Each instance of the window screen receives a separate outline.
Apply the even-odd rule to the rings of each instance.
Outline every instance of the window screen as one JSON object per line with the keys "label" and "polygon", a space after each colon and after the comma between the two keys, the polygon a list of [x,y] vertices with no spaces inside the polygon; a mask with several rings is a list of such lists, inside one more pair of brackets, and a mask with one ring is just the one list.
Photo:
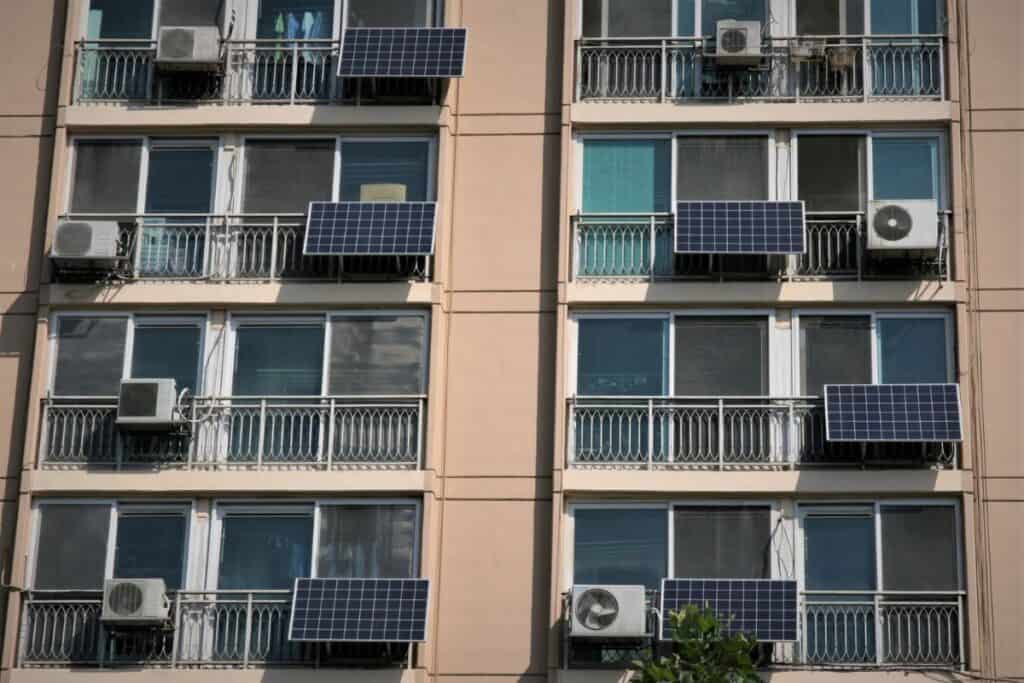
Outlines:
{"label": "window screen", "polygon": [[78,141],[75,146],[74,168],[70,212],[75,213],[88,213],[135,214],[137,210],[142,144],[138,141]]}
{"label": "window screen", "polygon": [[123,514],[118,517],[114,572],[114,578],[163,578],[168,589],[177,590],[183,587],[183,569],[186,556],[186,518],[184,514]]}
{"label": "window screen", "polygon": [[674,569],[677,578],[745,578],[758,579],[771,577],[771,534],[770,507],[725,507],[681,506],[674,509],[675,556]]}
{"label": "window screen", "polygon": [[212,209],[212,201],[215,159],[214,149],[207,147],[154,147],[149,152],[148,172],[146,192],[146,213],[209,213]]}
{"label": "window screen", "polygon": [[335,140],[296,140],[284,141],[254,140],[245,142],[245,184],[243,196],[243,211],[247,213],[264,213],[271,214],[294,213],[305,214],[311,201],[331,201],[333,194]]}
{"label": "window screen", "polygon": [[951,506],[883,506],[881,510],[883,577],[883,589],[888,590],[906,591],[959,590],[959,564],[957,552],[957,535],[955,509]]}
{"label": "window screen", "polygon": [[643,585],[650,589],[659,589],[661,580],[667,575],[668,556],[667,551],[668,535],[666,509],[614,509],[577,509],[574,514],[575,524],[574,553],[574,584]]}
{"label": "window screen", "polygon": [[769,394],[768,323],[766,318],[687,317],[678,317],[675,322],[675,394],[681,396],[765,396]]}
{"label": "window screen", "polygon": [[662,396],[665,392],[665,379],[667,363],[667,321],[660,319],[622,319],[584,319],[579,321],[577,370],[579,395],[602,396],[638,395],[643,396]]}
{"label": "window screen", "polygon": [[202,334],[199,326],[192,324],[175,325],[149,324],[139,321],[135,325],[131,376],[135,378],[175,378],[179,391],[187,388],[194,393],[198,390]]}
{"label": "window screen", "polygon": [[731,19],[745,21],[759,21],[764,22],[766,17],[766,0],[702,0],[702,25],[703,35],[715,37],[717,22],[723,19]]}
{"label": "window screen", "polygon": [[648,213],[669,211],[671,175],[671,151],[667,140],[620,139],[616,140],[588,140],[584,142],[582,210],[587,213]]}
{"label": "window screen", "polygon": [[804,521],[805,565],[805,585],[808,590],[856,590],[871,591],[876,589],[875,545],[874,517],[870,515],[823,516],[816,514],[807,516]]}
{"label": "window screen", "polygon": [[949,381],[947,350],[946,320],[942,318],[886,318],[878,318],[880,377],[882,383],[944,383]]}
{"label": "window screen", "polygon": [[57,326],[57,353],[54,382],[54,394],[66,396],[114,396],[118,395],[123,372],[127,325],[129,321],[124,317],[60,317]]}
{"label": "window screen", "polygon": [[864,202],[864,138],[856,136],[800,136],[798,143],[798,160],[799,198],[805,201],[807,211],[834,212],[851,212],[863,210]]}
{"label": "window screen", "polygon": [[348,27],[415,27],[428,26],[430,22],[430,10],[434,0],[348,0]]}
{"label": "window screen", "polygon": [[678,138],[677,199],[681,201],[760,200],[768,200],[768,149],[767,138],[758,136],[726,137],[714,136],[696,136]]}
{"label": "window screen", "polygon": [[251,589],[284,590],[293,588],[295,578],[309,576],[311,568],[311,548],[313,525],[312,514],[278,515],[244,514],[229,514],[223,518],[218,584],[218,588],[224,590]]}
{"label": "window screen", "polygon": [[797,31],[798,35],[859,35],[863,33],[863,21],[864,13],[863,0],[797,0],[796,7]]}
{"label": "window screen", "polygon": [[220,11],[226,0],[160,0],[161,11],[160,16],[160,26],[220,26]]}
{"label": "window screen", "polygon": [[331,320],[331,345],[329,379],[329,392],[334,395],[373,395],[419,394],[424,392],[424,364],[425,320],[420,316],[375,316],[371,317],[338,317]]}
{"label": "window screen", "polygon": [[875,137],[872,143],[873,163],[873,189],[875,199],[940,199],[939,182],[938,139],[926,137],[906,138]]}
{"label": "window screen", "polygon": [[42,590],[102,590],[105,572],[111,506],[100,504],[48,504],[39,506],[39,525],[34,588]]}
{"label": "window screen", "polygon": [[428,164],[430,153],[429,143],[423,141],[403,142],[346,142],[342,144],[341,159],[341,201],[428,201]]}
{"label": "window screen", "polygon": [[154,0],[90,0],[86,35],[89,40],[132,39],[151,39],[153,31],[153,12]]}
{"label": "window screen", "polygon": [[335,0],[258,0],[257,39],[298,40],[317,40],[330,39],[333,34]]}
{"label": "window screen", "polygon": [[800,352],[801,392],[808,396],[823,396],[825,384],[872,384],[871,320],[866,316],[801,316],[799,320],[800,334]]}
{"label": "window screen", "polygon": [[323,336],[325,331],[321,325],[281,325],[252,326],[244,325],[237,329],[234,381],[234,394],[242,396],[307,396],[320,395],[322,390]]}
{"label": "window screen", "polygon": [[320,532],[317,553],[317,576],[332,578],[409,578],[416,575],[415,558],[416,508],[412,506],[387,505],[383,506],[365,505],[328,505],[320,508]]}

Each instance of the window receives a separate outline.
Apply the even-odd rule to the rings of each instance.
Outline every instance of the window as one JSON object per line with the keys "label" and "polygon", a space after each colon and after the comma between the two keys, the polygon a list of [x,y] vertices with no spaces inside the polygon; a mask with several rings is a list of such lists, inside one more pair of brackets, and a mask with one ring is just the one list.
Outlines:
{"label": "window", "polygon": [[100,141],[80,140],[75,143],[74,165],[70,211],[76,213],[135,214],[137,210],[142,146],[141,141],[121,140],[106,140]]}
{"label": "window", "polygon": [[871,0],[871,29],[873,34],[935,34],[941,32],[943,20],[940,9],[940,0]]}
{"label": "window", "polygon": [[340,197],[342,201],[428,201],[428,162],[430,155],[430,146],[426,141],[372,142],[343,141],[341,155],[341,186]]}
{"label": "window", "polygon": [[880,378],[881,383],[944,383],[949,381],[947,341],[947,319],[943,317],[911,317],[903,318],[886,316],[878,319]]}
{"label": "window", "polygon": [[588,140],[584,141],[582,212],[587,213],[657,213],[670,211],[671,153],[668,139],[608,139],[604,140]]}
{"label": "window", "polygon": [[761,136],[691,136],[678,138],[678,153],[676,197],[678,201],[749,200],[765,200],[769,198],[768,168],[768,139]]}
{"label": "window", "polygon": [[294,213],[305,214],[310,201],[328,201],[332,199],[335,156],[335,139],[320,140],[250,140],[245,143],[245,175],[242,207],[244,212],[273,214]]}
{"label": "window", "polygon": [[938,137],[891,137],[886,136],[872,138],[873,167],[873,193],[875,199],[934,199],[940,202],[941,209],[939,142]]}
{"label": "window", "polygon": [[960,585],[957,541],[956,510],[951,506],[884,506],[880,508],[882,547],[882,584],[886,590],[929,591],[955,591]]}
{"label": "window", "polygon": [[874,520],[870,512],[859,513],[819,508],[808,514],[804,520],[804,534],[805,590],[816,590],[873,591],[876,585],[875,542]]}
{"label": "window", "polygon": [[768,318],[728,317],[700,317],[680,316],[675,319],[675,396],[769,396],[769,361]]}
{"label": "window", "polygon": [[272,324],[241,323],[236,332],[233,394],[240,396],[320,396],[322,387],[324,328],[323,323],[288,323],[283,322]]}
{"label": "window", "polygon": [[311,571],[313,516],[311,510],[297,510],[291,513],[226,512],[222,520],[218,588],[222,590],[249,589],[279,590],[292,589],[296,577],[309,576]]}
{"label": "window", "polygon": [[417,530],[417,508],[413,505],[323,505],[320,509],[320,529],[317,553],[317,575],[321,577],[410,578],[417,575],[415,551]]}
{"label": "window", "polygon": [[583,396],[661,396],[666,392],[667,356],[667,319],[585,318],[578,321],[577,392]]}
{"label": "window", "polygon": [[668,524],[666,510],[662,508],[609,508],[605,509],[587,508],[576,508],[574,512],[574,584],[643,585],[652,590],[658,589],[667,572],[668,560]]}
{"label": "window", "polygon": [[137,318],[135,324],[131,376],[135,378],[175,378],[177,390],[188,389],[194,394],[200,389],[200,360],[202,356],[202,329],[198,323],[163,321],[158,318]]}
{"label": "window", "polygon": [[184,588],[184,565],[186,556],[187,518],[182,512],[131,512],[124,509],[118,516],[113,577],[118,578],[162,578],[170,591]]}
{"label": "window", "polygon": [[800,383],[802,393],[809,396],[822,396],[824,384],[872,384],[871,316],[801,316],[799,324],[801,353],[800,360]]}
{"label": "window", "polygon": [[347,27],[421,27],[430,25],[433,6],[433,0],[347,0],[348,10]]}
{"label": "window", "polygon": [[329,378],[329,393],[333,395],[382,395],[419,394],[425,392],[425,318],[421,316],[340,316],[331,319],[331,342]]}
{"label": "window", "polygon": [[318,40],[329,39],[333,36],[335,0],[258,0],[257,29],[256,39],[297,40]]}
{"label": "window", "polygon": [[[726,19],[745,21],[759,21],[764,23],[767,16],[766,7],[766,0],[701,0],[702,36],[715,36],[718,21]],[[681,0],[681,8],[694,4],[695,0]]]}
{"label": "window", "polygon": [[154,0],[90,0],[86,31],[86,38],[92,40],[135,39],[151,39],[153,30]]}
{"label": "window", "polygon": [[220,26],[221,9],[224,4],[224,0],[160,0],[160,26]]}
{"label": "window", "polygon": [[105,571],[110,520],[110,505],[90,503],[74,504],[54,504],[39,504],[34,588],[41,590],[102,590]]}
{"label": "window", "polygon": [[676,506],[674,510],[674,574],[680,578],[747,578],[754,579],[771,578],[771,509],[766,506]]}
{"label": "window", "polygon": [[665,36],[671,33],[672,8],[673,0],[583,0],[583,35],[587,37],[656,37]]}
{"label": "window", "polygon": [[796,7],[797,35],[859,35],[863,33],[864,13],[863,0],[797,0]]}
{"label": "window", "polygon": [[212,209],[214,176],[215,172],[215,149],[208,144],[192,146],[173,143],[168,145],[154,140],[149,151],[145,212],[158,214],[171,213],[209,213]]}
{"label": "window", "polygon": [[806,202],[806,210],[813,212],[848,212],[861,211],[865,205],[865,186],[864,137],[840,135],[816,136],[802,136],[798,138],[797,154],[799,198]]}

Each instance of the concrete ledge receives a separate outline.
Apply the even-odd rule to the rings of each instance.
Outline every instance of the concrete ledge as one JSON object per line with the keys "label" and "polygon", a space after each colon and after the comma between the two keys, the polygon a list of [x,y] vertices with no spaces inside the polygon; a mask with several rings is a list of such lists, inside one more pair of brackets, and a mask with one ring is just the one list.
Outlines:
{"label": "concrete ledge", "polygon": [[[766,671],[761,673],[761,678],[772,683],[858,683],[862,681],[873,683],[939,683],[965,680],[951,671],[947,672],[934,670],[915,672],[904,670],[867,669],[833,670],[818,670],[809,668],[805,670],[788,670]],[[558,683],[628,683],[628,679],[623,672],[603,670],[560,670],[551,678]]]}
{"label": "concrete ledge", "polygon": [[320,669],[305,668],[231,669],[211,669],[201,670],[179,669],[116,669],[13,669],[8,672],[8,683],[106,683],[113,680],[122,683],[424,683],[427,678],[425,669],[340,669],[325,667]]}

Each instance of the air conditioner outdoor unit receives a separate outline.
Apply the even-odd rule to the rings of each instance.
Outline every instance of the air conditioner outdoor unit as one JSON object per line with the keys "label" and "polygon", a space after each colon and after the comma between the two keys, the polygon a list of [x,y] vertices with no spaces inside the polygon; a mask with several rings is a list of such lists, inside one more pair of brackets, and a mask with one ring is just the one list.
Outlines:
{"label": "air conditioner outdoor unit", "polygon": [[867,239],[868,250],[930,250],[938,248],[939,230],[938,208],[936,200],[874,200],[869,203]]}
{"label": "air conditioner outdoor unit", "polygon": [[181,423],[181,417],[177,408],[177,394],[175,379],[131,379],[121,380],[116,423],[119,428],[127,430],[150,431],[167,431]]}
{"label": "air conditioner outdoor unit", "polygon": [[166,587],[163,579],[153,578],[141,579],[107,579],[104,584],[101,620],[105,625],[136,626],[157,626],[168,622],[170,605],[166,593]]}
{"label": "air conditioner outdoor unit", "polygon": [[156,62],[157,66],[166,70],[179,70],[206,71],[218,68],[221,64],[220,36],[219,29],[214,26],[165,26],[160,28],[158,39]]}
{"label": "air conditioner outdoor unit", "polygon": [[756,21],[740,21],[727,19],[717,21],[716,30],[715,57],[719,63],[726,64],[746,65],[759,63],[762,56],[761,23]]}
{"label": "air conditioner outdoor unit", "polygon": [[108,270],[114,268],[120,259],[118,255],[119,225],[112,221],[65,221],[57,224],[50,256],[58,267],[69,267],[103,269]]}
{"label": "air conditioner outdoor unit", "polygon": [[647,617],[645,586],[604,586],[578,585],[572,587],[571,602],[571,636],[586,638],[641,638],[650,636]]}

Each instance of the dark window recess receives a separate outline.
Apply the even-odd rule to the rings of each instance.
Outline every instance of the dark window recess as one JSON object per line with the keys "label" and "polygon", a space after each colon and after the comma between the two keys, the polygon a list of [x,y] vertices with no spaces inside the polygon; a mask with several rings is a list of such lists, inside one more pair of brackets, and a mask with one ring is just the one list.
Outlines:
{"label": "dark window recess", "polygon": [[862,210],[865,203],[865,185],[864,138],[857,136],[800,136],[798,143],[798,183],[799,198],[806,202],[806,210],[812,212],[853,212]]}
{"label": "dark window recess", "polygon": [[768,322],[766,318],[722,317],[681,317],[676,320],[676,348],[675,391],[677,396],[765,396],[769,393]]}
{"label": "dark window recess", "polygon": [[871,325],[870,318],[863,316],[807,316],[800,318],[800,349],[801,392],[808,396],[822,396],[824,384],[870,384],[872,380]]}
{"label": "dark window recess", "polygon": [[955,509],[950,506],[883,506],[881,510],[882,542],[882,587],[888,591],[952,591],[960,588]]}
{"label": "dark window recess", "polygon": [[123,514],[118,518],[114,573],[115,578],[162,578],[170,591],[180,589],[183,584],[183,571],[186,552],[186,517],[182,514]]}
{"label": "dark window recess", "polygon": [[421,27],[428,26],[430,18],[430,11],[433,0],[348,0],[348,27]]}
{"label": "dark window recess", "polygon": [[740,578],[759,579],[771,577],[771,536],[770,511],[769,507],[684,506],[675,508],[674,571],[677,578]]}
{"label": "dark window recess", "polygon": [[39,526],[34,588],[41,590],[99,590],[103,587],[111,509],[109,505],[95,504],[50,504],[40,506]]}
{"label": "dark window recess", "polygon": [[62,317],[57,324],[57,355],[54,382],[54,393],[59,396],[103,396],[112,397],[118,394],[123,371],[127,322],[127,317]]}
{"label": "dark window recess", "polygon": [[311,201],[331,201],[332,195],[335,154],[335,141],[330,139],[320,140],[290,141],[267,140],[247,141],[245,148],[245,185],[243,199],[243,212],[248,213],[282,214],[287,213],[305,214]]}
{"label": "dark window recess", "polygon": [[694,136],[679,138],[678,143],[677,200],[682,201],[754,200],[767,200],[769,195],[768,180],[768,138],[757,136],[727,137],[723,136]]}
{"label": "dark window recess", "polygon": [[225,0],[161,0],[160,26],[220,26]]}
{"label": "dark window recess", "polygon": [[133,214],[137,211],[142,144],[140,141],[80,141],[76,143],[70,209],[72,213],[88,213]]}

